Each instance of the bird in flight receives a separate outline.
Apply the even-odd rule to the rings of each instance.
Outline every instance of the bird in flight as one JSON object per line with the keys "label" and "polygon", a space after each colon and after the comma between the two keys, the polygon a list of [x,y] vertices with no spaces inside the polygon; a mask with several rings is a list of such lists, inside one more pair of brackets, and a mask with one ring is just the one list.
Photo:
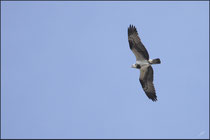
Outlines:
{"label": "bird in flight", "polygon": [[132,68],[140,69],[140,75],[139,80],[145,93],[146,93],[147,97],[153,101],[157,101],[157,98],[155,88],[153,82],[153,69],[151,65],[154,64],[160,64],[161,62],[159,58],[153,59],[149,59],[149,55],[148,52],[145,47],[141,41],[140,36],[139,38],[138,33],[135,26],[131,25],[130,25],[128,29],[128,40],[130,48],[134,54],[136,58],[136,64],[134,64],[133,63]]}

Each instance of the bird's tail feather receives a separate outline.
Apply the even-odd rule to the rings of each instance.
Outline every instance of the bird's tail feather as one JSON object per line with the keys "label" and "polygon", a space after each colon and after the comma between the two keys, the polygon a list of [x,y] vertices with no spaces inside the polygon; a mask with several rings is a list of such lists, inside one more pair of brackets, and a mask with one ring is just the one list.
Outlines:
{"label": "bird's tail feather", "polygon": [[160,64],[161,62],[159,58],[154,59],[150,60],[150,63],[153,64]]}

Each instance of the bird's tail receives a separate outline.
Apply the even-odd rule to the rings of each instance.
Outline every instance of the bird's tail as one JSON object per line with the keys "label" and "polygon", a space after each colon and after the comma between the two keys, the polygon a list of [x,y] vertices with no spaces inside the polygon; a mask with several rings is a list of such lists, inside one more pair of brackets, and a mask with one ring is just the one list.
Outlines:
{"label": "bird's tail", "polygon": [[152,64],[160,64],[161,62],[159,58],[155,58],[157,59],[153,59],[149,60],[149,63]]}

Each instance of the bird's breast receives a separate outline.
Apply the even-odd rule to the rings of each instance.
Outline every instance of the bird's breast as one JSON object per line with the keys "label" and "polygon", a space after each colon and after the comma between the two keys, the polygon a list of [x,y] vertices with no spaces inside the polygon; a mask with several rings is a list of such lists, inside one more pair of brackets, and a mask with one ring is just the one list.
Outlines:
{"label": "bird's breast", "polygon": [[149,65],[149,64],[148,60],[140,60],[135,62],[137,63],[135,64],[139,64],[141,67],[145,65]]}

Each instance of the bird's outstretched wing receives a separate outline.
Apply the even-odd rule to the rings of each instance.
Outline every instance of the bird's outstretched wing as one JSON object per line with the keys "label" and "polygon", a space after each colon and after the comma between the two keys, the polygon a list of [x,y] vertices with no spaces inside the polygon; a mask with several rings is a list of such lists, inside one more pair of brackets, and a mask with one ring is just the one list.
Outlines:
{"label": "bird's outstretched wing", "polygon": [[153,69],[150,65],[146,65],[142,67],[141,66],[140,72],[140,76],[139,80],[141,84],[143,89],[150,100],[151,99],[153,101],[157,101],[157,98],[155,88],[153,82]]}
{"label": "bird's outstretched wing", "polygon": [[135,27],[136,26],[130,25],[128,29],[128,39],[130,48],[136,57],[137,62],[139,60],[149,60],[149,55],[146,49],[141,41],[141,40],[138,35],[138,33]]}

